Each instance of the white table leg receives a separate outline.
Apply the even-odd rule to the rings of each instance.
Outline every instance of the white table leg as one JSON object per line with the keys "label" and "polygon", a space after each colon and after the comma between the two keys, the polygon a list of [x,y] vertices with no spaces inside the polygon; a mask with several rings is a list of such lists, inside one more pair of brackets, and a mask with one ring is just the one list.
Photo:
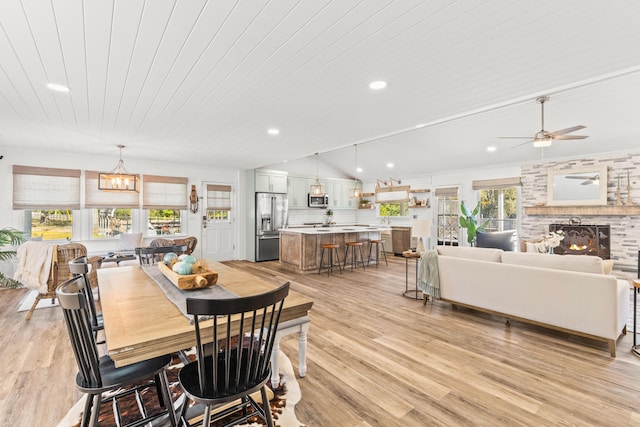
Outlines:
{"label": "white table leg", "polygon": [[279,344],[281,336],[281,333],[277,333],[274,341],[273,348],[270,361],[271,361],[271,384],[273,389],[278,389],[280,381],[279,375],[280,363],[279,357],[280,349]]}
{"label": "white table leg", "polygon": [[310,322],[307,322],[300,325],[299,338],[299,376],[303,377],[306,375],[307,367],[306,361],[307,357],[307,338]]}

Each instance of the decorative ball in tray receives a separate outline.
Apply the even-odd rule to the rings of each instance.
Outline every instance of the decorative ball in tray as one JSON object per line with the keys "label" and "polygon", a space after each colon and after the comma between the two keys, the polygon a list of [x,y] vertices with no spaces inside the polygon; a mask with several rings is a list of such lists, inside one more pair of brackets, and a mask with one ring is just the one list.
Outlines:
{"label": "decorative ball in tray", "polygon": [[174,285],[183,290],[198,289],[214,285],[217,283],[218,273],[212,270],[208,270],[193,256],[184,254],[179,256],[172,252],[165,254],[163,261],[158,263],[158,268]]}

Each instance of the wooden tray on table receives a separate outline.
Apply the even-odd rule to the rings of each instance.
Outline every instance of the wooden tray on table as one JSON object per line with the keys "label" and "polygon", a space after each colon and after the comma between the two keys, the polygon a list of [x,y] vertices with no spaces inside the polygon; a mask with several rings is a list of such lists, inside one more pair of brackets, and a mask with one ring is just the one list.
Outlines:
{"label": "wooden tray on table", "polygon": [[206,270],[197,274],[185,275],[180,275],[173,271],[166,265],[162,261],[157,264],[159,270],[177,287],[182,290],[197,289],[203,288],[215,285],[217,283],[218,273],[212,270]]}

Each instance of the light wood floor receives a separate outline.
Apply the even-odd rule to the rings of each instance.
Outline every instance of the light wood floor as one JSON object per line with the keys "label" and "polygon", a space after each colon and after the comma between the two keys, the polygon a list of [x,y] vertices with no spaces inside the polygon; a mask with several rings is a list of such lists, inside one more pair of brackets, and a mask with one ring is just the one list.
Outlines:
{"label": "light wood floor", "polygon": [[[516,322],[507,327],[503,319],[438,302],[426,305],[401,295],[405,285],[405,263],[403,258],[389,257],[390,265],[332,275],[298,275],[281,270],[277,262],[233,262],[229,264],[278,283],[291,280],[293,289],[312,298],[314,302],[309,340],[307,377],[299,379],[303,400],[295,407],[298,418],[312,427],[338,426],[359,427],[371,426],[540,425],[640,426],[640,358],[631,355],[632,333],[620,339],[617,345],[618,358],[611,358],[606,344]],[[79,397],[74,387],[75,366],[59,309],[37,310],[28,323],[15,309],[26,290],[1,290],[0,295],[0,355],[3,361],[0,371],[0,426],[54,426]],[[297,368],[297,339],[287,335],[280,345]],[[414,272],[411,260],[410,281]]]}

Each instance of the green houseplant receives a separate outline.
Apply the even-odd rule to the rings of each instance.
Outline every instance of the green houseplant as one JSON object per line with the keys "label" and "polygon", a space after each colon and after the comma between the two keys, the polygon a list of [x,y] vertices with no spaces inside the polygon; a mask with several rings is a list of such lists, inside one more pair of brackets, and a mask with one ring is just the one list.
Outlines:
{"label": "green houseplant", "polygon": [[[0,229],[0,262],[7,261],[15,257],[16,255],[16,251],[10,250],[6,250],[4,247],[8,245],[18,245],[24,242],[25,240],[23,232],[13,229],[6,228],[4,229]],[[22,286],[22,283],[6,276],[0,272],[0,286],[14,288]]]}
{"label": "green houseplant", "polygon": [[477,231],[483,231],[489,222],[489,218],[482,224],[478,226],[477,221],[477,216],[479,212],[481,205],[479,201],[477,205],[471,212],[465,205],[464,200],[461,203],[461,211],[462,213],[459,217],[459,222],[461,227],[467,229],[467,241],[471,246],[475,240],[477,235]]}

